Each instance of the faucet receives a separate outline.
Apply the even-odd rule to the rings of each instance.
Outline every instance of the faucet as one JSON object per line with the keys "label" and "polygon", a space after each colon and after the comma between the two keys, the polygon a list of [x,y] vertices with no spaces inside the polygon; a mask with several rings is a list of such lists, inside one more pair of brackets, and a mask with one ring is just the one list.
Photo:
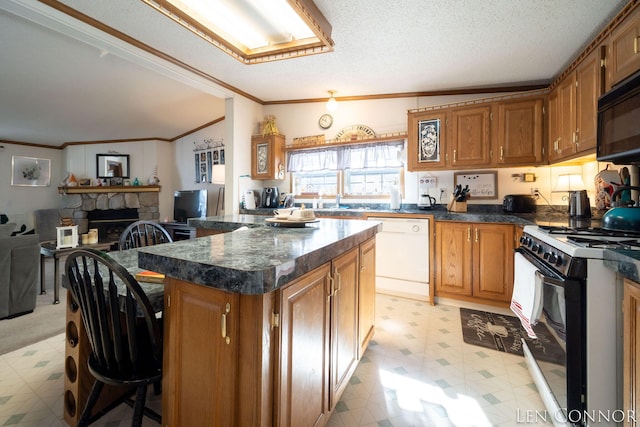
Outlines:
{"label": "faucet", "polygon": [[339,208],[340,206],[341,198],[341,194],[337,193],[336,196],[335,200],[336,202],[336,208]]}

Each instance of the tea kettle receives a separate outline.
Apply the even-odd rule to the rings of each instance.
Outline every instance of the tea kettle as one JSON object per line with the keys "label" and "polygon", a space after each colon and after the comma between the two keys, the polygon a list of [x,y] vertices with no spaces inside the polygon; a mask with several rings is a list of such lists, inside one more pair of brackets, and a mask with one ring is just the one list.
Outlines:
{"label": "tea kettle", "polygon": [[[603,215],[602,222],[602,228],[607,230],[629,232],[638,232],[640,229],[640,206],[619,206],[609,210]],[[640,191],[640,187],[636,186],[617,186],[611,197],[611,201],[615,200],[617,195],[624,190],[635,190]],[[616,204],[621,202],[612,202]]]}
{"label": "tea kettle", "polygon": [[422,209],[429,209],[435,206],[436,204],[436,199],[428,194],[420,194],[418,198],[418,201],[417,206]]}
{"label": "tea kettle", "polygon": [[590,202],[586,190],[581,190],[577,191],[569,191],[569,206],[568,208],[569,216],[573,218],[591,218],[591,211]]}

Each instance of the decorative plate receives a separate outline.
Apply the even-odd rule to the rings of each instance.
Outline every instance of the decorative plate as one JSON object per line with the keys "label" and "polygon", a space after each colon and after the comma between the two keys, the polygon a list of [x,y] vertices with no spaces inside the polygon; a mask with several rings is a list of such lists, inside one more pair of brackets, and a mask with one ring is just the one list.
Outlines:
{"label": "decorative plate", "polygon": [[368,126],[359,124],[346,127],[341,130],[336,134],[335,139],[338,140],[352,140],[374,138],[376,135],[372,128]]}

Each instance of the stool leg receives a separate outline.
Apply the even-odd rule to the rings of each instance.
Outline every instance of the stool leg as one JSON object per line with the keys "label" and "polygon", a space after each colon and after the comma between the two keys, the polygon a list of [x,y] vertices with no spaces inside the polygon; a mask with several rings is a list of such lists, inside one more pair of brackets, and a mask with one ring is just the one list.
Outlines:
{"label": "stool leg", "polygon": [[46,294],[45,285],[45,256],[41,254],[40,257],[40,288],[41,286],[40,294],[42,295]]}

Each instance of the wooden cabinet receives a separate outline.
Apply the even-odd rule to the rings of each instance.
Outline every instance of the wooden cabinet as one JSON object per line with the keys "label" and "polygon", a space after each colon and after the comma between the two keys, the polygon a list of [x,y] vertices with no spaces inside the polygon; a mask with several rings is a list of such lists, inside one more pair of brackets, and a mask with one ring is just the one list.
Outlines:
{"label": "wooden cabinet", "polygon": [[[493,101],[490,99],[479,101],[471,106],[451,107],[408,113],[408,149],[407,170],[412,171],[420,171],[438,169],[468,169],[480,167],[500,167],[545,164],[546,160],[544,153],[544,120],[543,111],[546,95],[531,95]],[[438,143],[434,145],[429,141],[433,140],[430,130],[437,124]],[[437,150],[431,149],[435,146]]]}
{"label": "wooden cabinet", "polygon": [[285,136],[278,134],[273,134],[269,135],[257,135],[252,137],[251,168],[251,178],[257,180],[262,179],[267,180],[284,179],[285,171],[285,160],[284,156]]}
{"label": "wooden cabinet", "polygon": [[355,369],[373,333],[375,293],[375,238],[372,238],[275,291],[257,295],[236,294],[167,277],[165,282],[163,408],[163,424],[171,426],[208,425],[261,426],[322,426],[326,423]]}
{"label": "wooden cabinet", "polygon": [[281,340],[278,365],[277,396],[279,403],[276,413],[277,426],[313,426],[325,424],[329,410],[329,391],[327,387],[329,376],[330,346],[330,306],[328,296],[331,292],[330,280],[331,267],[329,262],[297,280],[282,291],[282,298],[280,314]]}
{"label": "wooden cabinet", "polygon": [[622,25],[615,29],[611,34],[607,48],[607,90],[613,86],[640,69],[640,9],[637,9],[633,14],[626,18]]}
{"label": "wooden cabinet", "polygon": [[236,412],[238,377],[238,330],[239,312],[238,295],[228,293],[167,277],[165,284],[163,387],[163,399],[162,416],[164,425],[173,426],[204,425],[237,425]]}
{"label": "wooden cabinet", "polygon": [[[624,283],[623,310],[623,407],[625,413],[631,413],[636,414],[640,407],[640,284],[625,278]],[[626,418],[624,424],[625,426],[636,425]]]}
{"label": "wooden cabinet", "polygon": [[358,358],[362,357],[374,333],[375,317],[376,275],[376,267],[375,262],[376,252],[375,237],[360,245],[360,255],[359,260],[360,264],[359,279],[358,323],[359,351]]}
{"label": "wooden cabinet", "polygon": [[408,119],[407,166],[409,171],[419,171],[443,168],[449,165],[447,155],[447,112],[440,110],[436,111],[428,111],[417,113],[408,113]]}
{"label": "wooden cabinet", "polygon": [[576,71],[576,126],[575,153],[582,153],[595,152],[597,137],[597,104],[598,98],[603,94],[603,71],[600,50],[596,49],[580,63]]}
{"label": "wooden cabinet", "polygon": [[541,96],[536,98],[501,102],[497,104],[497,136],[494,151],[497,155],[496,162],[501,165],[532,165],[541,164],[545,161],[543,149],[543,114],[544,100]]}
{"label": "wooden cabinet", "polygon": [[570,156],[574,153],[573,146],[576,126],[575,87],[575,74],[570,74],[549,94],[549,110],[550,122],[553,121],[553,124],[549,126],[549,146],[548,157],[550,163]]}
{"label": "wooden cabinet", "polygon": [[436,296],[448,297],[506,306],[511,298],[513,283],[513,254],[515,233],[513,225],[507,224],[472,223],[436,221],[436,259],[435,284]]}
{"label": "wooden cabinet", "polygon": [[359,253],[357,247],[333,260],[332,265],[332,282],[333,287],[331,303],[331,336],[330,405],[331,409],[337,404],[339,397],[346,387],[351,376],[357,365],[359,349],[358,328],[358,313],[357,309],[358,297],[358,261]]}
{"label": "wooden cabinet", "polygon": [[487,166],[491,165],[491,105],[478,106],[461,108],[454,109],[451,113],[451,135],[447,142],[449,159],[450,158],[452,167],[472,167]]}
{"label": "wooden cabinet", "polygon": [[597,131],[597,101],[602,92],[602,72],[601,53],[600,49],[596,49],[577,66],[575,71],[567,75],[552,91],[549,96],[549,152],[548,157],[550,163],[578,156],[595,152]]}

